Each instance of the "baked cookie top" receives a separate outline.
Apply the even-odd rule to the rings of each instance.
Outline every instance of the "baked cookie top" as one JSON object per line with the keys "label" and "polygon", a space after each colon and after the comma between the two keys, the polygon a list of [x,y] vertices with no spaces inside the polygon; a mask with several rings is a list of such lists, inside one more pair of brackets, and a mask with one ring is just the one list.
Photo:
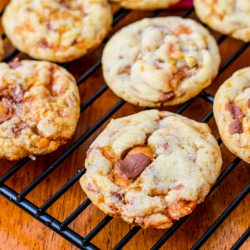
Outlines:
{"label": "baked cookie top", "polygon": [[221,33],[230,35],[235,38],[242,40],[246,42],[250,41],[250,0],[194,0],[195,11],[200,19],[205,23],[215,30],[221,32]]}
{"label": "baked cookie top", "polygon": [[216,42],[206,29],[196,22],[190,19],[185,19],[178,17],[158,17],[160,18],[144,19],[129,25],[118,32],[112,37],[105,47],[102,59],[104,78],[111,89],[119,96],[129,102],[141,106],[152,106],[173,105],[182,103],[195,96],[203,89],[208,86],[217,74],[220,62],[220,54]]}
{"label": "baked cookie top", "polygon": [[152,227],[161,229],[171,227],[176,220],[192,212],[196,205],[202,202],[220,173],[222,162],[220,149],[208,126],[169,112],[161,112],[157,110],[149,110],[112,121],[97,138],[90,147],[88,151],[85,166],[87,170],[86,174],[81,177],[80,182],[83,189],[94,204],[103,211],[112,216],[119,217],[129,223],[137,224],[145,228]]}
{"label": "baked cookie top", "polygon": [[52,0],[48,1],[40,0],[12,0],[7,7],[3,17],[3,25],[7,35],[15,46],[20,50],[28,54],[32,57],[39,59],[61,62],[71,61],[82,56],[92,49],[99,45],[106,35],[110,28],[112,21],[112,16],[111,9],[106,0]]}
{"label": "baked cookie top", "polygon": [[112,2],[119,3],[122,7],[130,9],[163,9],[168,7],[171,5],[178,3],[181,0],[111,0]]}
{"label": "baked cookie top", "polygon": [[4,50],[3,45],[3,41],[0,37],[0,62],[4,57]]}
{"label": "baked cookie top", "polygon": [[250,163],[250,67],[247,67],[236,72],[228,79],[221,85],[215,96],[214,109],[214,113],[221,137],[225,146],[229,148],[230,151],[245,161]]}
{"label": "baked cookie top", "polygon": [[16,60],[8,64],[4,63],[0,63],[0,158],[5,158],[11,160],[16,160],[31,155],[47,154],[55,150],[60,146],[66,143],[72,136],[76,128],[79,116],[79,93],[74,77],[64,69],[54,64],[48,62],[26,61],[20,61]]}

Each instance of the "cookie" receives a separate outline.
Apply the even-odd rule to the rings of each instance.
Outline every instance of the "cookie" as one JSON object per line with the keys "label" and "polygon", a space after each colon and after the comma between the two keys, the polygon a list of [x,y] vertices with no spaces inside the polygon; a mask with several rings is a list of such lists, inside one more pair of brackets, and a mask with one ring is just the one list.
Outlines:
{"label": "cookie", "polygon": [[4,11],[3,10],[7,4],[8,4],[10,0],[1,0],[0,3],[0,11]]}
{"label": "cookie", "polygon": [[3,41],[0,37],[0,62],[4,57],[4,50],[3,45]]}
{"label": "cookie", "polygon": [[223,34],[226,34],[238,39],[242,40],[246,42],[250,41],[250,1],[248,0],[194,0],[194,4],[196,13],[201,20],[203,22],[215,30]]}
{"label": "cookie", "polygon": [[160,18],[144,19],[134,23],[124,28],[114,35],[105,47],[102,59],[104,77],[108,85],[116,95],[135,105],[153,107],[167,105],[174,105],[182,103],[195,96],[203,89],[208,86],[217,74],[220,62],[220,57],[218,47],[214,39],[204,27],[192,20],[178,17],[158,17]]}
{"label": "cookie", "polygon": [[48,62],[28,61],[20,61],[16,60],[8,64],[4,63],[0,63],[0,158],[4,158],[10,160],[16,160],[27,156],[34,155],[46,154],[56,150],[56,149],[70,140],[75,131],[80,113],[79,102],[79,93],[74,77],[64,69],[54,64]]}
{"label": "cookie", "polygon": [[122,7],[126,8],[131,9],[153,10],[151,9],[163,9],[168,7],[179,2],[181,0],[135,0],[113,0],[110,2],[119,3]]}
{"label": "cookie", "polygon": [[102,41],[111,27],[112,19],[112,15],[110,6],[106,0],[100,0],[96,1],[88,0],[52,0],[48,1],[38,0],[12,0],[7,7],[3,17],[3,25],[6,33],[11,41],[18,49],[34,58],[59,62],[68,62],[80,57],[99,45]]}
{"label": "cookie", "polygon": [[171,227],[175,221],[192,212],[198,204],[203,201],[220,173],[222,162],[220,149],[209,128],[206,124],[196,122],[182,116],[167,112],[161,112],[157,110],[150,110],[114,120],[110,123],[91,145],[88,151],[85,165],[87,172],[80,178],[80,184],[87,195],[96,206],[108,215],[120,218],[127,222],[147,228],[154,228],[163,229]]}
{"label": "cookie", "polygon": [[236,72],[228,79],[221,85],[215,96],[214,107],[214,114],[221,138],[226,147],[234,154],[245,161],[250,163],[250,67],[247,67]]}

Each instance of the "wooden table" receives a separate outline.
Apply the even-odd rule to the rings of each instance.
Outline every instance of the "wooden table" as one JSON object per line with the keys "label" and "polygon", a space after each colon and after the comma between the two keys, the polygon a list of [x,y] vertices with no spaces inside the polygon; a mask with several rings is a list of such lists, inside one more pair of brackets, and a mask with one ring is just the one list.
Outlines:
{"label": "wooden table", "polygon": [[[199,206],[195,211],[168,241],[163,245],[162,249],[189,249],[248,184],[250,177],[250,169],[248,164],[241,162],[223,181],[207,199],[204,203]],[[0,249],[78,249],[14,205],[9,201],[0,196]],[[7,184],[15,190],[19,192],[31,182],[62,154],[77,138],[85,132],[120,100],[108,89],[91,105],[82,113],[77,131],[74,140],[54,153],[46,156],[38,157],[36,161],[30,161],[8,180]],[[104,127],[102,126],[91,136],[51,174],[36,188],[26,197],[36,205],[41,205],[65,183],[84,166],[85,153],[90,143]],[[250,199],[249,194],[208,240],[202,249],[227,249],[243,234],[250,224]],[[63,220],[87,198],[77,183],[67,191],[47,212],[59,220]],[[105,227],[91,242],[103,249],[111,249],[132,227],[124,222],[117,220],[112,220]],[[87,209],[76,218],[70,225],[72,229],[84,236],[106,216],[91,204]],[[166,231],[158,230],[140,230],[124,249],[149,249],[160,237]],[[236,70],[250,65],[250,47],[221,74],[207,90],[209,94],[214,94],[219,85]],[[80,84],[81,103],[86,102],[105,83],[99,67],[90,78]],[[90,54],[65,66],[77,78],[100,58],[103,45]],[[212,107],[212,106],[198,97],[184,112],[183,114],[196,120],[201,120]],[[233,39],[226,39],[220,46],[222,58],[222,63],[243,44]],[[117,24],[112,32],[133,21],[150,15],[150,12],[140,12],[132,11],[122,21]],[[125,103],[112,117],[118,117],[134,113],[142,109]],[[223,171],[235,157],[222,145],[223,158],[224,162]],[[13,166],[13,163],[1,160],[0,165],[0,176]],[[213,118],[208,121],[215,136],[219,137]],[[250,239],[241,248],[245,250],[250,249]],[[8,52],[13,49],[6,41],[6,47]],[[160,15],[170,15],[170,12],[161,12]],[[177,15],[181,12],[172,11],[172,15]],[[173,111],[178,107],[166,108]],[[217,39],[220,34],[214,33]],[[27,57],[21,54],[22,59]],[[194,14],[190,15],[195,18]]]}

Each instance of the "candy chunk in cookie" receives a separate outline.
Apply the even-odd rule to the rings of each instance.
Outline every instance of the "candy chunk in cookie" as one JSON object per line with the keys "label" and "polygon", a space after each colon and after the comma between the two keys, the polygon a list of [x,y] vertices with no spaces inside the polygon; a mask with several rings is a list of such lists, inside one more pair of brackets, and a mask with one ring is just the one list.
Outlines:
{"label": "candy chunk in cookie", "polygon": [[20,61],[16,59],[8,64],[4,63],[0,63],[0,143],[1,147],[0,154],[0,158],[5,158],[11,160],[17,160],[27,156],[45,154],[55,151],[59,147],[71,139],[75,131],[79,116],[79,93],[74,77],[64,69],[54,64],[48,62],[28,61]]}
{"label": "candy chunk in cookie", "polygon": [[196,13],[201,20],[202,21],[215,30],[220,32],[224,34],[230,35],[235,38],[248,42],[250,41],[250,0],[194,0],[194,4]]}
{"label": "candy chunk in cookie", "polygon": [[181,0],[111,0],[111,2],[118,3],[123,7],[125,8],[132,9],[151,10],[156,9],[164,9],[179,2]]}
{"label": "candy chunk in cookie", "polygon": [[240,134],[244,132],[243,131],[242,122],[241,121],[244,116],[241,109],[236,105],[232,103],[228,103],[226,106],[226,110],[229,111],[230,114],[232,118],[232,121],[230,125],[230,134],[232,135],[236,133]]}
{"label": "candy chunk in cookie", "polygon": [[221,137],[226,147],[228,147],[230,151],[245,161],[250,163],[250,95],[250,67],[247,67],[236,72],[228,79],[223,83],[217,92],[215,98],[214,109],[214,113]]}
{"label": "candy chunk in cookie", "polygon": [[214,39],[204,27],[192,20],[175,17],[163,17],[159,18],[144,19],[129,25],[118,32],[110,39],[105,48],[102,59],[104,77],[108,85],[116,95],[135,105],[152,107],[168,105],[174,105],[182,103],[197,95],[200,91],[208,86],[217,74],[220,62],[220,57],[218,48]]}
{"label": "candy chunk in cookie", "polygon": [[135,147],[129,151],[123,159],[116,164],[115,168],[121,175],[123,177],[127,179],[136,179],[152,161],[153,156],[152,151],[150,148],[146,147]]}
{"label": "candy chunk in cookie", "polygon": [[154,228],[163,229],[171,227],[175,221],[192,212],[198,204],[203,201],[220,172],[222,162],[220,149],[208,126],[169,112],[161,112],[157,110],[149,110],[111,121],[110,123],[91,145],[87,155],[85,164],[87,171],[80,181],[82,188],[94,204],[104,212],[112,216],[120,218],[128,222],[147,228]]}
{"label": "candy chunk in cookie", "polygon": [[96,1],[88,0],[65,0],[61,1],[55,0],[46,1],[40,0],[12,0],[5,10],[3,17],[3,26],[8,37],[11,41],[19,50],[28,54],[32,57],[39,59],[60,62],[66,62],[71,61],[80,57],[92,50],[100,44],[110,29],[112,21],[112,14],[110,6],[106,0],[100,0]]}

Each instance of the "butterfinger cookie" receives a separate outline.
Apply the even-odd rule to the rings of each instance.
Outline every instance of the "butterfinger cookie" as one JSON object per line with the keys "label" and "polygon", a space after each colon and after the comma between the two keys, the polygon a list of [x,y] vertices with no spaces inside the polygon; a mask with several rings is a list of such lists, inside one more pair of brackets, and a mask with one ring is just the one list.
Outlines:
{"label": "butterfinger cookie", "polygon": [[64,69],[54,64],[48,62],[24,61],[19,62],[17,60],[8,64],[0,62],[0,158],[5,158],[11,160],[16,160],[31,155],[35,155],[46,154],[56,150],[59,147],[69,141],[75,131],[79,115],[79,93],[74,77]]}
{"label": "butterfinger cookie", "polygon": [[220,62],[220,57],[218,48],[214,39],[205,28],[196,22],[190,19],[185,19],[178,17],[159,17],[161,18],[144,19],[127,26],[118,32],[110,39],[105,48],[102,59],[104,77],[109,87],[113,90],[115,94],[129,102],[141,106],[148,106],[152,107],[166,105],[174,105],[182,103],[195,96],[203,89],[208,86],[217,74]]}
{"label": "butterfinger cookie", "polygon": [[247,67],[236,72],[228,79],[223,83],[217,92],[215,96],[214,109],[214,114],[219,130],[222,140],[226,147],[233,153],[245,161],[250,163],[250,67]]}
{"label": "butterfinger cookie", "polygon": [[175,221],[192,212],[198,204],[203,201],[220,173],[222,162],[220,149],[208,126],[169,112],[161,112],[157,110],[149,110],[112,121],[90,146],[85,163],[87,171],[80,180],[82,188],[94,204],[106,214],[120,218],[127,222],[139,225],[145,228],[154,228],[163,229],[171,227]]}
{"label": "butterfinger cookie", "polygon": [[71,61],[82,56],[100,44],[106,35],[110,28],[112,20],[112,16],[111,9],[106,0],[99,0],[95,1],[91,0],[52,0],[48,1],[38,0],[12,0],[7,7],[3,17],[3,25],[6,33],[12,42],[19,50],[28,54],[32,57],[39,59],[61,62]]}
{"label": "butterfinger cookie", "polygon": [[215,30],[221,33],[230,35],[235,38],[242,40],[246,42],[250,41],[250,1],[248,0],[194,0],[195,11],[200,19],[205,23]]}
{"label": "butterfinger cookie", "polygon": [[122,7],[130,9],[163,9],[168,7],[171,5],[178,3],[181,0],[112,0],[112,2],[119,3]]}

